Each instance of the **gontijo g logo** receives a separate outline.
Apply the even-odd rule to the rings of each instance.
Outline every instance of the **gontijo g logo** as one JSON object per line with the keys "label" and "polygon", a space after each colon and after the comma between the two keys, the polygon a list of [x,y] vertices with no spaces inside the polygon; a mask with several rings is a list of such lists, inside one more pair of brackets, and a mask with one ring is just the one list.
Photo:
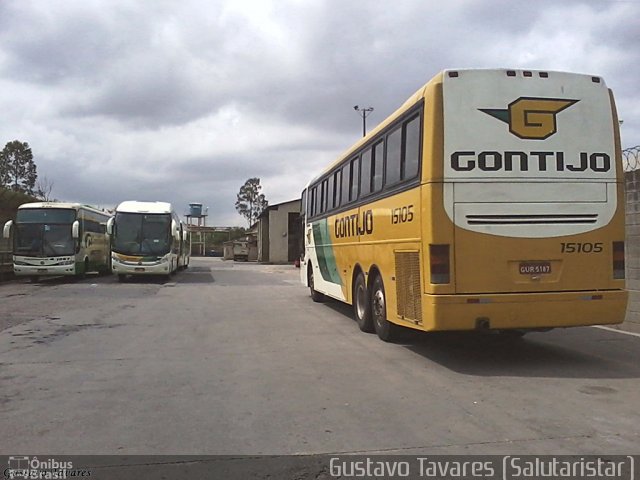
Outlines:
{"label": "gontijo g logo", "polygon": [[508,124],[510,133],[522,139],[544,140],[557,132],[557,123],[556,118],[557,114],[578,102],[578,100],[545,98],[521,97],[508,105],[508,109],[478,109],[491,116]]}

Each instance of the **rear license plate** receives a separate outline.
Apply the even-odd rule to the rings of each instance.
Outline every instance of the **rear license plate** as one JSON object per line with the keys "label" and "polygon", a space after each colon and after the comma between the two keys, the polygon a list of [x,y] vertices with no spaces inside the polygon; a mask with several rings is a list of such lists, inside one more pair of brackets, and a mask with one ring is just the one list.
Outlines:
{"label": "rear license plate", "polygon": [[39,268],[38,267],[37,272],[41,273],[45,273],[49,271],[48,270],[47,268]]}
{"label": "rear license plate", "polygon": [[145,270],[145,268],[142,268],[139,267],[135,268],[135,271],[138,272],[144,272]]}
{"label": "rear license plate", "polygon": [[520,274],[526,275],[545,274],[551,274],[551,262],[521,262],[519,265],[519,270]]}

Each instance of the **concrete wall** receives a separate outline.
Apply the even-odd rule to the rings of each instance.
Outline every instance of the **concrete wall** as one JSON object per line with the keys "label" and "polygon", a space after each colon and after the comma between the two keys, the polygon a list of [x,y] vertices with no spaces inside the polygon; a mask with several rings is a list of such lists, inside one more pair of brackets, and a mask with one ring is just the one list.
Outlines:
{"label": "concrete wall", "polygon": [[625,241],[626,265],[626,275],[627,287],[629,291],[629,302],[626,320],[622,327],[626,330],[640,332],[640,170],[636,170],[631,172],[626,172],[625,176],[626,184],[626,237]]}
{"label": "concrete wall", "polygon": [[223,260],[233,260],[233,241],[228,241],[230,242],[224,242],[223,245]]}
{"label": "concrete wall", "polygon": [[278,205],[278,209],[269,211],[269,263],[288,263],[289,233],[289,213],[300,213],[300,200],[296,201],[290,202]]}
{"label": "concrete wall", "polygon": [[258,248],[257,260],[260,262],[268,262],[269,256],[269,220],[270,216],[267,214],[265,214],[260,217],[258,224],[257,244]]}
{"label": "concrete wall", "polygon": [[290,237],[293,233],[295,239],[299,238],[296,233],[289,230],[289,213],[299,214],[300,208],[300,200],[292,201],[270,206],[259,218],[258,235],[258,262],[282,264],[293,262],[293,260],[289,260],[289,245]]}

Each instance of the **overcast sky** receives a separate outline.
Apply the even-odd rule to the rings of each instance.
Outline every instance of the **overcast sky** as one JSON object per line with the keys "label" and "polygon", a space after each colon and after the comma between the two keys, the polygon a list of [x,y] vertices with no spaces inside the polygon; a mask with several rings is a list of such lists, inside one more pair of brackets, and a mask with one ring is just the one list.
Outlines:
{"label": "overcast sky", "polygon": [[181,215],[194,200],[209,207],[209,225],[247,225],[234,209],[237,191],[248,177],[259,177],[270,205],[297,198],[306,182],[361,137],[362,121],[352,106],[374,106],[367,125],[375,126],[439,71],[449,68],[502,67],[571,71],[602,76],[614,91],[621,120],[623,148],[640,144],[640,0],[394,0],[388,1],[244,0],[0,0],[0,146],[16,139],[31,144],[39,175],[53,182],[53,197],[111,208],[124,199],[171,201]]}

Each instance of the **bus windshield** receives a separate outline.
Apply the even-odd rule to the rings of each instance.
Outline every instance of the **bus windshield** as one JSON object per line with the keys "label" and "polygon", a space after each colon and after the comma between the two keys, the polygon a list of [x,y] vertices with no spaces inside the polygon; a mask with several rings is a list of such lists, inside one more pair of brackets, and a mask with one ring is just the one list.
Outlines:
{"label": "bus windshield", "polygon": [[171,245],[171,237],[170,232],[171,218],[170,214],[117,213],[115,219],[116,228],[114,233],[112,251],[126,255],[148,255],[161,256],[166,254],[170,251]]}
{"label": "bus windshield", "polygon": [[19,209],[16,218],[16,223],[21,224],[29,223],[32,224],[72,224],[76,218],[76,211],[71,209],[47,208],[35,208],[33,209]]}
{"label": "bus windshield", "polygon": [[72,236],[72,230],[71,226],[76,217],[75,211],[68,209],[22,209],[17,212],[16,222],[15,247],[14,251],[16,255],[37,256],[54,256],[73,255],[75,251],[75,242]]}

